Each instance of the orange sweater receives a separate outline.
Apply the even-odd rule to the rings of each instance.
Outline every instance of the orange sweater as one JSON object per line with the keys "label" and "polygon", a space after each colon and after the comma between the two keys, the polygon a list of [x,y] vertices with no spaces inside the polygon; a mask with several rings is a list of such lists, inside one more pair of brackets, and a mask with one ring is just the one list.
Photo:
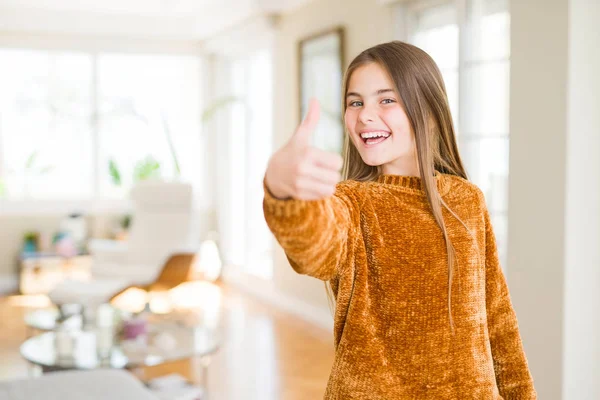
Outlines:
{"label": "orange sweater", "polygon": [[499,264],[495,239],[483,194],[477,186],[459,177],[438,173],[436,177],[437,186],[446,203],[460,217],[471,233],[444,208],[443,213],[449,236],[456,250],[458,266],[455,271],[452,295],[452,312],[456,332],[451,333],[447,306],[448,282],[447,253],[443,236],[429,208],[419,177],[381,175],[376,182],[346,181],[338,184],[334,196],[319,201],[277,200],[265,189],[264,210],[267,223],[286,253],[291,265],[297,272],[330,282],[336,299],[334,322],[335,358],[325,395],[326,400],[441,399],[537,399],[523,349],[517,323],[504,276]]}

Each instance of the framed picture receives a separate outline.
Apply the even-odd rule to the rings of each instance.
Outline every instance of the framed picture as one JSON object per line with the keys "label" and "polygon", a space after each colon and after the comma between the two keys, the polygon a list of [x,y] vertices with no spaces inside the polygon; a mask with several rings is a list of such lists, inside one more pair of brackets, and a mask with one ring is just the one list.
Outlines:
{"label": "framed picture", "polygon": [[299,73],[299,93],[300,99],[299,122],[306,114],[309,101],[313,97],[319,100],[321,110],[319,123],[313,135],[312,144],[320,149],[341,154],[343,146],[344,133],[342,117],[342,80],[344,64],[344,31],[341,26],[300,40],[298,47]]}

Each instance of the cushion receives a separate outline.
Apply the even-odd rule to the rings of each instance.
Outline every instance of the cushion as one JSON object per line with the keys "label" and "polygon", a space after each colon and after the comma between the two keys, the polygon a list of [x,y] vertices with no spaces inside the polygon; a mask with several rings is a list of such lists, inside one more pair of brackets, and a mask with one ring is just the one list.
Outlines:
{"label": "cushion", "polygon": [[139,400],[157,400],[158,398],[137,379],[126,370],[114,370],[101,369],[86,371],[64,371],[45,374],[41,377],[9,381],[0,381],[0,400],[29,400],[33,399],[56,400],[97,400],[116,399]]}

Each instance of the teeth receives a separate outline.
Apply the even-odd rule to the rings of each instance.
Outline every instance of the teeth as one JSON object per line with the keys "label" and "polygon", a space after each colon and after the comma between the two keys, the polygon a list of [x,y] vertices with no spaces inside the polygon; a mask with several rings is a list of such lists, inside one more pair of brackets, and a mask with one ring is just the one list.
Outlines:
{"label": "teeth", "polygon": [[378,137],[382,137],[386,138],[390,136],[390,133],[388,132],[382,131],[378,131],[376,132],[370,132],[362,133],[360,134],[361,138],[365,139]]}

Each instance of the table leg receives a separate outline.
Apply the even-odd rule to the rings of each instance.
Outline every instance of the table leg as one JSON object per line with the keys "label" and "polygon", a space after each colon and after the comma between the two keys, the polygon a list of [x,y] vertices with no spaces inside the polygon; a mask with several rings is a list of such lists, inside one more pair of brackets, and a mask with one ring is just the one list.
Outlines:
{"label": "table leg", "polygon": [[27,374],[28,378],[30,378],[34,377],[34,370],[33,372],[34,365],[31,363],[27,361]]}
{"label": "table leg", "polygon": [[34,328],[26,324],[25,335],[25,340],[26,340],[34,336],[37,332]]}
{"label": "table leg", "polygon": [[209,398],[208,381],[209,383],[208,376],[208,368],[210,364],[211,358],[210,360],[210,356],[205,356],[200,359],[200,360],[202,367],[202,386],[204,391],[204,395],[202,400],[208,400]]}

